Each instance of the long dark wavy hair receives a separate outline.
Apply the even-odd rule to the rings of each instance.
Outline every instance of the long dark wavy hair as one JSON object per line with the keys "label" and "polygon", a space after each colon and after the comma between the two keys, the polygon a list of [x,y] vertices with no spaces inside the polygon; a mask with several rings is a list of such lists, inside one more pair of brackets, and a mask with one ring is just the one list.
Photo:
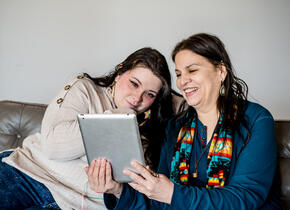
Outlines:
{"label": "long dark wavy hair", "polygon": [[[249,130],[245,122],[245,112],[247,105],[248,87],[246,83],[241,79],[236,76],[233,69],[231,61],[223,43],[217,36],[212,35],[205,33],[200,33],[191,36],[187,39],[183,40],[176,45],[172,53],[172,59],[174,62],[177,53],[183,50],[189,50],[205,58],[212,64],[217,67],[219,65],[224,65],[226,69],[227,73],[226,77],[223,83],[225,90],[225,94],[222,96],[220,95],[217,101],[217,106],[220,113],[223,111],[225,116],[223,122],[223,127],[226,128],[232,129],[233,131],[237,130],[239,132],[238,128],[240,124],[244,125],[248,133],[248,135],[245,140],[247,143],[249,136]],[[236,112],[236,120],[233,122],[234,116]],[[195,110],[191,107],[188,108],[190,109],[185,111]],[[233,105],[237,105],[237,109],[236,111]],[[185,114],[186,112],[182,113]]]}
{"label": "long dark wavy hair", "polygon": [[160,151],[162,142],[165,136],[165,127],[167,120],[173,116],[173,110],[171,90],[171,77],[167,62],[164,56],[160,52],[155,49],[147,47],[146,48],[142,48],[136,51],[130,55],[122,62],[115,67],[114,71],[110,72],[109,74],[102,77],[98,77],[94,78],[86,73],[84,75],[93,80],[95,84],[103,87],[107,87],[112,86],[115,80],[116,76],[121,75],[125,72],[133,69],[136,67],[144,67],[150,69],[154,75],[156,75],[162,82],[162,87],[158,93],[156,98],[151,106],[150,105],[151,114],[150,118],[144,121],[145,113],[138,114],[137,118],[139,123],[139,128],[141,136],[143,136],[142,140],[143,147],[145,144],[147,148],[144,155],[147,163],[153,170],[156,170],[159,162]]}

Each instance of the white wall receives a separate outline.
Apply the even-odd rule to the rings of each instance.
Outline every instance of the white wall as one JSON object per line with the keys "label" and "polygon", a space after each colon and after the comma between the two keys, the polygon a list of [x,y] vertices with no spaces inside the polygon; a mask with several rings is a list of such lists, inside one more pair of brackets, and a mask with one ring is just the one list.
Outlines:
{"label": "white wall", "polygon": [[290,0],[221,0],[217,1],[207,0],[74,0],[0,0],[0,100],[13,100],[31,102],[48,103],[65,83],[80,72],[87,72],[96,76],[112,70],[115,65],[138,48],[149,46],[159,49],[167,58],[173,74],[174,65],[170,59],[170,54],[175,44],[182,39],[199,32],[209,32],[218,35],[226,45],[237,73],[243,79],[248,83],[250,91],[250,99],[262,104],[271,111],[275,119],[290,119],[290,71],[289,67],[290,53]]}

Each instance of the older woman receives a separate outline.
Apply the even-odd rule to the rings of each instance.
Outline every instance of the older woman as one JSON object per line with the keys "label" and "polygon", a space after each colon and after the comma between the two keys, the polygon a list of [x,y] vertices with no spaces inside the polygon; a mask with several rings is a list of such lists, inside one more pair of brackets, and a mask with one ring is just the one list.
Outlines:
{"label": "older woman", "polygon": [[[276,143],[274,133],[274,121],[268,110],[261,106],[247,100],[247,87],[246,83],[234,75],[231,62],[222,42],[215,36],[203,33],[194,35],[177,44],[172,54],[172,58],[175,63],[176,81],[178,87],[189,106],[179,117],[169,121],[166,133],[166,140],[162,149],[158,172],[157,174],[135,162],[131,162],[141,176],[129,170],[123,171],[135,181],[128,184],[119,185],[117,192],[107,188],[113,181],[107,178],[99,188],[106,192],[105,201],[107,208],[126,209],[237,209],[257,209],[261,208],[270,209],[280,208],[275,188],[274,179],[276,168]],[[97,189],[96,185],[105,174],[98,174],[98,178],[92,175],[89,176],[90,184]]]}

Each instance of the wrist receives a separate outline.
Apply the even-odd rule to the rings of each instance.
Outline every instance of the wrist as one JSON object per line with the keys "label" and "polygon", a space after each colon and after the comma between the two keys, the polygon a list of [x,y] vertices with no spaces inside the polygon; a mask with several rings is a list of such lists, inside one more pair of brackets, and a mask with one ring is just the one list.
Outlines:
{"label": "wrist", "polygon": [[116,190],[115,190],[113,194],[114,194],[115,197],[120,198],[122,192],[123,186],[122,188],[122,184],[118,184],[118,186]]}

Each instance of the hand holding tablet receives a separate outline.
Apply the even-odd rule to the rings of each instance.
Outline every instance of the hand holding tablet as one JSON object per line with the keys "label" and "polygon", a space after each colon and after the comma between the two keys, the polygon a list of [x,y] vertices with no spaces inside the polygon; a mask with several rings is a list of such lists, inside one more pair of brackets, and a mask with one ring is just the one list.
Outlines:
{"label": "hand holding tablet", "polygon": [[105,158],[111,163],[113,172],[113,178],[115,181],[123,183],[132,181],[129,177],[123,174],[123,170],[126,168],[135,171],[129,163],[133,160],[137,160],[140,164],[145,165],[144,156],[141,142],[137,120],[135,114],[78,114],[78,120],[89,165],[94,159]]}

